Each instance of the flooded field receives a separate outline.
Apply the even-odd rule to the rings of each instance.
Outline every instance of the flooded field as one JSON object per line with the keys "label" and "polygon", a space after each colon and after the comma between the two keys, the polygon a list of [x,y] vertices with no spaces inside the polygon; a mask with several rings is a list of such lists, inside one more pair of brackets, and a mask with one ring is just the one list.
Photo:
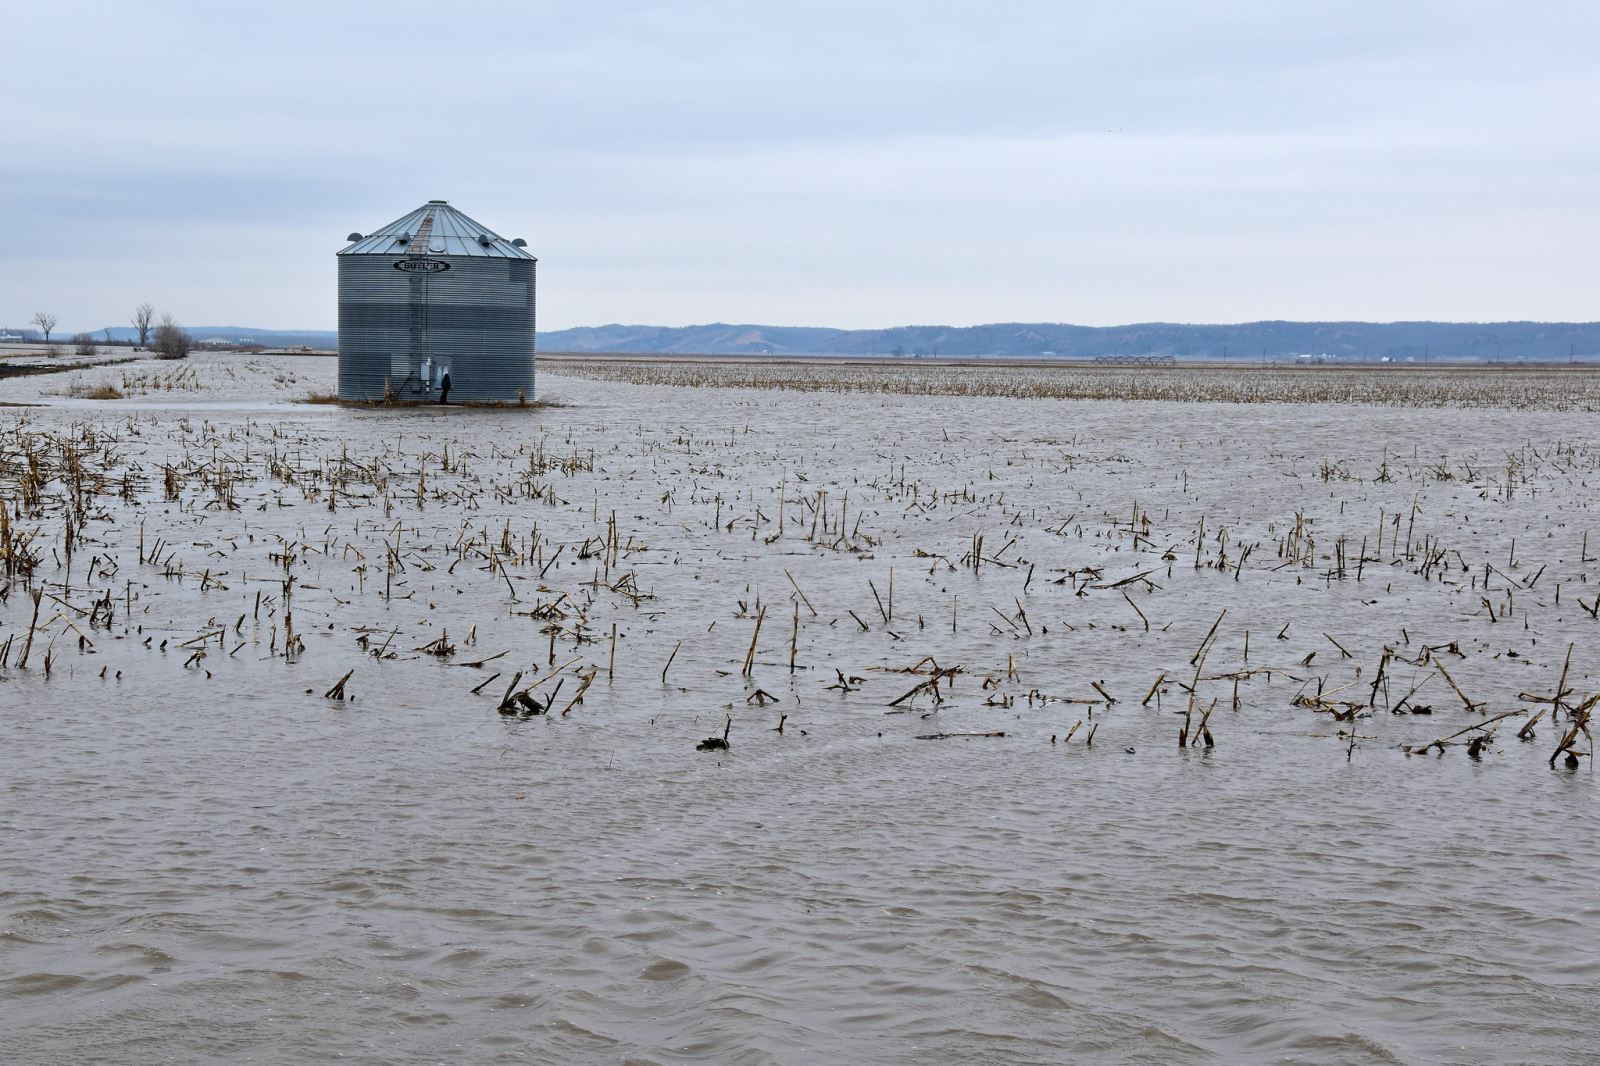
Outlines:
{"label": "flooded field", "polygon": [[1594,413],[1600,410],[1600,374],[1590,367],[1368,365],[1204,364],[1141,367],[991,359],[937,360],[810,358],[783,359],[623,356],[590,357],[566,354],[546,358],[545,365],[555,371],[593,379],[637,384],[752,388],[802,391],[888,393],[902,395],[1246,403],[1354,403],[1371,406],[1529,409]]}
{"label": "flooded field", "polygon": [[[629,370],[595,359],[545,365],[542,410],[355,410],[293,402],[333,386],[333,360],[229,357],[103,367],[5,382],[0,413],[0,845],[0,1050],[9,1061],[830,1063],[1595,1062],[1600,903],[1590,712],[1600,700],[1600,476],[1591,375],[1560,371],[1498,379],[1356,374],[1333,395],[1303,387],[1122,370],[1091,399],[1056,398],[1088,387],[1046,372],[973,389],[939,369],[927,388],[851,369],[829,390],[813,371]],[[110,382],[122,400],[82,398]]]}

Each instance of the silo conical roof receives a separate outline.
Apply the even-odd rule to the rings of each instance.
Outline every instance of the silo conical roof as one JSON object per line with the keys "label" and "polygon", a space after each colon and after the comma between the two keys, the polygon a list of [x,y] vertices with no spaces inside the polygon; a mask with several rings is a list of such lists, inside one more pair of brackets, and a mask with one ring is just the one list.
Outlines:
{"label": "silo conical roof", "polygon": [[518,246],[441,200],[432,200],[402,217],[348,245],[338,255],[435,255],[535,259],[525,248]]}

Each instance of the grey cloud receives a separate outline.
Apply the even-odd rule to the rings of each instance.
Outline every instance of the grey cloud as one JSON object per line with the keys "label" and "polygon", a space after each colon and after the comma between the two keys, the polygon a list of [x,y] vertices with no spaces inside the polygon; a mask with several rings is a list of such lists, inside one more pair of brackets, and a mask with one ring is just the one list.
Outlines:
{"label": "grey cloud", "polygon": [[546,264],[542,321],[760,319],[854,327],[919,320],[1331,317],[1586,317],[1587,299],[1569,267],[1600,232],[1589,195],[1598,153],[1583,134],[1598,117],[1600,14],[1588,4],[1414,3],[840,3],[812,3],[118,4],[32,4],[15,18],[16,39],[33,42],[0,66],[5,141],[29,147],[0,163],[0,189],[19,216],[0,264],[0,324],[48,304],[76,327],[121,320],[124,304],[150,298],[200,318],[287,327],[332,325],[331,254],[347,230],[373,228],[428,198],[445,196],[506,233],[528,237]]}

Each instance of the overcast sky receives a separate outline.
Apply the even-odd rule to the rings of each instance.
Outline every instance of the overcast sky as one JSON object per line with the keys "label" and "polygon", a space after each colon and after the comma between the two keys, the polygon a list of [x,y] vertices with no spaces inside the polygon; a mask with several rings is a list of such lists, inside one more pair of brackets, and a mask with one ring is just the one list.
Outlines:
{"label": "overcast sky", "polygon": [[370,231],[432,198],[444,198],[507,237],[524,236],[540,262],[540,324],[752,322],[851,327],[1004,321],[1120,322],[1291,319],[1600,319],[1600,5],[1588,2],[1248,2],[873,2],[432,2],[52,2],[9,5],[0,74],[0,180],[7,216],[0,256],[0,326],[23,326],[36,309],[55,311],[64,331],[120,324],[145,299],[191,323],[333,329],[336,253],[350,230]]}

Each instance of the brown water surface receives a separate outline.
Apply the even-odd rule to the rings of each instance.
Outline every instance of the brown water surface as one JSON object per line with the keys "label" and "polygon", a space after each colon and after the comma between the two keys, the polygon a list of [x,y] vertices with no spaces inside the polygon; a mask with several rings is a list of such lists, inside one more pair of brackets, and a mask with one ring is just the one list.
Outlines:
{"label": "brown water surface", "polygon": [[[11,1062],[488,1062],[825,1063],[1592,1062],[1600,976],[1594,775],[1547,764],[1566,721],[1523,743],[1508,718],[1480,757],[1404,751],[1555,692],[1570,644],[1569,706],[1599,691],[1599,546],[1593,416],[1566,413],[845,395],[643,386],[546,378],[573,406],[535,412],[376,412],[167,398],[0,413],[7,441],[91,425],[116,471],[140,473],[129,502],[107,488],[67,562],[60,502],[20,523],[40,530],[43,623],[28,669],[0,669],[0,1053]],[[514,670],[536,681],[575,658],[551,715],[500,715],[495,705]],[[1197,692],[1216,746],[1177,746],[1197,649],[1224,608]],[[341,456],[388,470],[381,487],[352,478],[329,510],[326,478]],[[1480,710],[1469,712],[1440,676],[1414,697],[1431,715],[1390,712],[1433,669],[1422,648],[1433,653]],[[33,603],[18,579],[0,608],[0,638],[27,633]],[[281,656],[285,543],[302,654]],[[924,656],[961,670],[932,698],[891,702],[928,677]],[[1362,705],[1350,722],[1293,700],[1317,691]],[[246,471],[228,511],[204,464]],[[1297,513],[1316,541],[1307,558],[1284,558]],[[110,629],[73,612],[108,592],[115,609]],[[1391,660],[1384,692],[1368,691],[1385,646],[1420,665]],[[163,499],[164,464],[185,470],[178,503]],[[728,751],[696,751],[732,717]],[[588,668],[597,673],[582,702],[559,714]],[[350,668],[352,703],[322,696]],[[450,660],[416,650],[447,632]],[[0,483],[15,511],[16,453]],[[1424,575],[1424,544],[1451,554]],[[615,515],[615,563],[598,549]],[[764,607],[750,678],[743,661]],[[961,558],[984,536],[976,572]]]}

